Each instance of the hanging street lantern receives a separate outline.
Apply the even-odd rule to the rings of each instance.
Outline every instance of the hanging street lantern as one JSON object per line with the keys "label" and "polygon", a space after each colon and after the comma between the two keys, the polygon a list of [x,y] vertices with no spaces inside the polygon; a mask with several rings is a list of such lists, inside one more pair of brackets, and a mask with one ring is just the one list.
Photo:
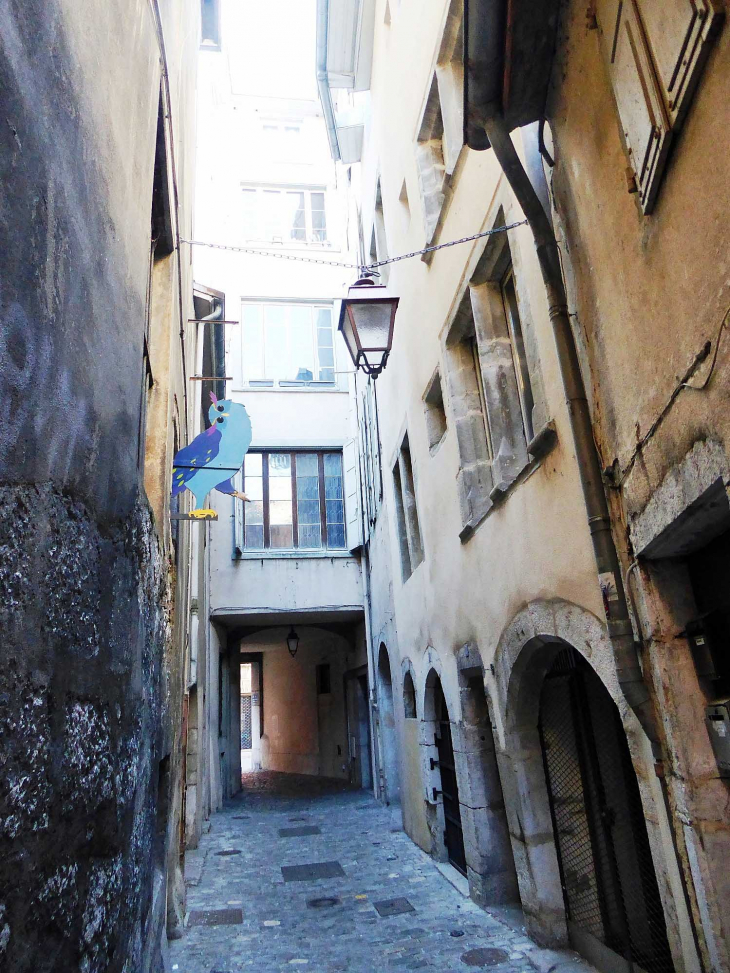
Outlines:
{"label": "hanging street lantern", "polygon": [[292,658],[296,656],[298,649],[300,638],[292,626],[286,640],[287,644],[288,650]]}
{"label": "hanging street lantern", "polygon": [[338,328],[344,339],[355,366],[375,379],[385,367],[392,346],[394,322],[399,298],[389,293],[384,285],[376,284],[369,272],[363,267],[360,278],[348,289],[347,296],[342,300]]}

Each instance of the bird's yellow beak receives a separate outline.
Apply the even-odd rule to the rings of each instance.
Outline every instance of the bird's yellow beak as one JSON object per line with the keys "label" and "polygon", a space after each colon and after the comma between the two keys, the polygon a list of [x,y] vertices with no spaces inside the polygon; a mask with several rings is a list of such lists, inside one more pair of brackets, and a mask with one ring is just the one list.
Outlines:
{"label": "bird's yellow beak", "polygon": [[230,414],[224,412],[219,415],[223,416],[230,416]]}

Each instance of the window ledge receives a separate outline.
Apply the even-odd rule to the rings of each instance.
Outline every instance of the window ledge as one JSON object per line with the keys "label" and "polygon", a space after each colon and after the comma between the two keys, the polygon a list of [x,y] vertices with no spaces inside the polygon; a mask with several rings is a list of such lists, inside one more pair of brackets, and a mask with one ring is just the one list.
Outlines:
{"label": "window ledge", "polygon": [[235,561],[250,560],[273,560],[282,559],[287,560],[310,559],[349,558],[354,559],[353,554],[348,550],[323,550],[301,551],[276,551],[267,550],[263,551],[246,551],[239,554],[233,554],[231,559]]}
{"label": "window ledge", "polygon": [[255,386],[241,385],[232,389],[233,392],[252,393],[268,393],[325,394],[329,395],[334,393],[348,395],[348,390],[337,387],[288,386]]}
{"label": "window ledge", "polygon": [[541,462],[552,450],[557,445],[558,439],[554,421],[550,420],[538,432],[526,447],[530,458],[511,481],[507,482],[502,481],[494,486],[489,495],[489,500],[484,507],[478,514],[465,524],[458,535],[462,543],[466,543],[473,535],[477,529],[489,516],[495,508],[500,506],[505,499],[538,468]]}

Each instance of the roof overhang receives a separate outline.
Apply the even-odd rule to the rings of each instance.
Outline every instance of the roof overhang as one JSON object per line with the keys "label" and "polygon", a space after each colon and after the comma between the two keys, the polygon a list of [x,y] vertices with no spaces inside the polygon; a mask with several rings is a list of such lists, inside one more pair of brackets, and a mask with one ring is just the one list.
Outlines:
{"label": "roof overhang", "polygon": [[332,91],[341,89],[357,92],[369,90],[370,85],[373,49],[375,0],[317,0],[317,24],[316,63],[317,83],[333,160],[349,163],[360,161],[364,123],[362,117],[354,119],[351,113],[336,112]]}
{"label": "roof overhang", "polygon": [[483,123],[484,118],[501,117],[510,131],[539,120],[544,114],[556,40],[560,0],[464,0],[464,141],[471,149],[482,150],[490,147]]}

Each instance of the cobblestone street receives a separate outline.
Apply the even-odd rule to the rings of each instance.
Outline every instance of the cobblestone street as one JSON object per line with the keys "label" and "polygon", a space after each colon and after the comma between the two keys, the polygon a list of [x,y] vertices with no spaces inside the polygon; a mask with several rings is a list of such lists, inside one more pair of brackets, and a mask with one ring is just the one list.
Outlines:
{"label": "cobblestone street", "polygon": [[[364,973],[381,969],[454,971],[488,967],[500,973],[546,973],[566,963],[573,971],[590,969],[572,954],[539,949],[523,932],[517,910],[483,911],[442,876],[436,864],[410,841],[404,832],[392,830],[400,816],[362,791],[354,791],[336,782],[281,774],[263,773],[244,777],[244,793],[211,819],[211,829],[197,851],[188,855],[188,913],[184,938],[170,944],[172,970],[181,973],[237,973],[243,969],[266,973],[306,967],[318,973],[337,971]],[[311,865],[326,862],[325,877],[313,877]]]}

